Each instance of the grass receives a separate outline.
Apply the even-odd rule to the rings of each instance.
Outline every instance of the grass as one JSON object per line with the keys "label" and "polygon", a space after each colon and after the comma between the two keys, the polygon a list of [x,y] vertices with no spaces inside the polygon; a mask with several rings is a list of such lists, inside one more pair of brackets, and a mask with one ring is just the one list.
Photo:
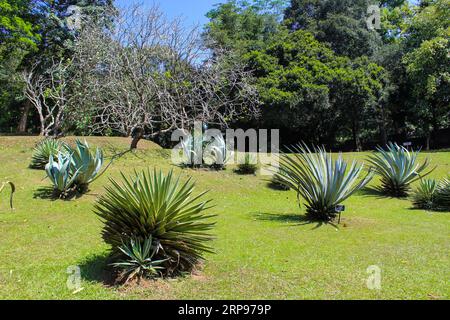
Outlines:
{"label": "grass", "polygon": [[[216,240],[212,243],[217,253],[208,255],[202,271],[182,278],[146,283],[142,286],[112,286],[107,284],[107,274],[104,270],[108,249],[100,237],[101,223],[92,211],[94,200],[103,190],[109,176],[118,177],[121,170],[128,173],[145,167],[182,170],[170,164],[170,152],[150,142],[141,142],[135,154],[129,153],[116,161],[105,174],[91,185],[91,190],[83,197],[69,201],[52,201],[47,198],[49,182],[43,179],[46,173],[28,168],[34,144],[38,141],[38,137],[0,137],[0,181],[11,180],[16,184],[15,211],[9,211],[7,193],[0,196],[0,299],[449,299],[450,262],[449,258],[450,236],[450,213],[413,210],[411,201],[383,197],[369,190],[363,190],[345,202],[347,208],[339,225],[309,223],[303,219],[304,208],[299,209],[294,191],[279,191],[269,188],[265,177],[236,175],[231,167],[224,171],[214,171],[183,169],[183,174],[197,180],[197,192],[208,188],[216,206],[212,211],[217,214]],[[107,155],[125,150],[129,144],[128,138],[86,138],[90,144],[103,147]],[[450,173],[450,152],[422,153],[421,159],[428,155],[437,168],[430,177],[441,178]],[[366,268],[377,264],[382,270],[382,290],[369,290],[366,285]],[[81,266],[82,290],[75,293],[66,287],[68,266]],[[345,158],[363,160],[369,153],[348,153]]]}

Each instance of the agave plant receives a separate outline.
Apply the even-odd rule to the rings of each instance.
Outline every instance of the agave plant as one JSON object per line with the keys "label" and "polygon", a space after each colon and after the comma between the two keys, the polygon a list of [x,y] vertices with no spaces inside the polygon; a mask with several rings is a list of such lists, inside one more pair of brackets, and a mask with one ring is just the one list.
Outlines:
{"label": "agave plant", "polygon": [[278,171],[273,174],[271,179],[270,182],[270,186],[275,189],[286,191],[290,190],[290,186],[287,184],[286,183],[281,175],[283,175],[283,173],[282,171]]}
{"label": "agave plant", "polygon": [[429,210],[433,209],[435,205],[435,197],[437,188],[437,184],[436,180],[432,179],[421,179],[419,185],[413,194],[413,203],[416,208],[424,209]]}
{"label": "agave plant", "polygon": [[246,153],[244,157],[244,161],[243,162],[238,164],[236,171],[237,173],[242,174],[255,174],[258,168],[257,161],[255,156],[249,153]]}
{"label": "agave plant", "polygon": [[208,144],[205,151],[206,154],[209,154],[212,159],[212,164],[211,166],[216,169],[224,169],[229,157],[229,152],[228,152],[226,143],[222,135],[215,135],[213,141]]}
{"label": "agave plant", "polygon": [[215,224],[207,220],[212,216],[204,213],[209,207],[210,200],[206,201],[198,201],[206,192],[193,196],[194,184],[189,178],[185,183],[180,183],[180,177],[174,178],[172,170],[167,174],[154,170],[152,174],[148,169],[129,178],[122,174],[123,181],[121,184],[110,178],[111,185],[106,187],[106,193],[98,199],[95,205],[95,213],[103,220],[104,224],[102,235],[105,242],[111,245],[113,254],[120,253],[122,244],[132,238],[145,239],[152,237],[153,241],[158,242],[162,248],[154,255],[155,260],[166,260],[163,264],[165,274],[172,274],[189,270],[198,262],[202,260],[204,253],[212,251],[206,243],[213,238],[208,232]]}
{"label": "agave plant", "polygon": [[363,169],[363,165],[359,165],[354,161],[349,167],[340,154],[336,160],[321,147],[314,148],[314,153],[304,144],[300,144],[289,149],[294,155],[282,154],[280,158],[280,179],[288,186],[297,192],[299,198],[302,197],[306,204],[306,214],[309,219],[314,220],[330,221],[337,216],[336,207],[358,190],[365,186],[372,178],[373,174],[369,171],[364,178],[358,181],[358,179]]}
{"label": "agave plant", "polygon": [[203,156],[205,148],[207,143],[204,138],[203,134],[192,134],[182,141],[181,140],[181,145],[183,153],[183,165],[190,167],[200,167],[203,163]]}
{"label": "agave plant", "polygon": [[122,271],[121,278],[122,279],[126,278],[125,283],[135,278],[150,277],[156,276],[161,273],[164,268],[162,265],[166,260],[155,260],[154,258],[161,247],[158,241],[154,242],[151,236],[141,241],[138,239],[131,238],[129,243],[123,245],[118,248],[124,255],[126,259],[110,264],[114,267]]}
{"label": "agave plant", "polygon": [[57,157],[58,153],[67,146],[64,142],[56,139],[48,138],[39,142],[34,149],[31,162],[29,167],[35,169],[45,169],[45,166],[49,161],[50,156]]}
{"label": "agave plant", "polygon": [[450,211],[450,177],[447,177],[440,182],[437,188],[435,199],[435,205],[438,210],[445,211]]}
{"label": "agave plant", "polygon": [[70,166],[73,176],[77,172],[75,180],[77,187],[81,190],[85,190],[88,184],[92,182],[101,175],[100,171],[104,162],[103,153],[101,149],[97,148],[94,154],[86,141],[84,143],[77,139],[76,143],[76,147],[73,149],[69,147],[65,148],[72,154],[71,161],[71,166]]}
{"label": "agave plant", "polygon": [[54,186],[54,191],[55,195],[61,198],[64,198],[68,196],[78,176],[79,171],[72,172],[71,168],[72,160],[72,154],[64,154],[60,152],[58,155],[58,161],[54,161],[53,156],[50,156],[49,161],[45,168],[48,177],[52,182]]}
{"label": "agave plant", "polygon": [[381,175],[381,181],[382,185],[380,189],[385,194],[396,197],[403,197],[407,196],[410,189],[410,184],[426,176],[435,169],[425,172],[430,163],[427,158],[423,164],[418,164],[418,157],[420,150],[416,152],[409,152],[406,148],[402,147],[397,144],[389,143],[386,150],[379,147],[377,148],[378,152],[370,156],[368,160],[376,174]]}
{"label": "agave plant", "polygon": [[13,195],[16,189],[14,183],[11,182],[11,181],[7,181],[3,183],[2,184],[0,188],[0,195],[2,191],[3,191],[7,184],[8,185],[9,185],[11,189],[10,198],[10,208],[13,209]]}

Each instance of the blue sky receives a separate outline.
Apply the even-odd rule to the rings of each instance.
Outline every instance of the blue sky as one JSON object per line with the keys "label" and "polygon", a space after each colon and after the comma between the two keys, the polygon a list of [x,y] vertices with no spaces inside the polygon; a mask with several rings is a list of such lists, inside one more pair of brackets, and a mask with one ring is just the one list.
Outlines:
{"label": "blue sky", "polygon": [[[116,6],[126,6],[131,4],[129,3],[140,3],[146,5],[150,5],[154,3],[158,3],[163,12],[164,12],[170,17],[177,17],[182,16],[185,20],[186,24],[190,25],[197,24],[204,25],[208,20],[205,16],[208,11],[214,8],[214,4],[223,3],[227,0],[115,0]],[[412,3],[418,2],[416,0],[408,0]]]}
{"label": "blue sky", "polygon": [[162,11],[166,13],[170,17],[177,17],[181,16],[185,19],[186,23],[190,25],[195,24],[200,24],[202,25],[208,21],[208,20],[205,16],[208,11],[214,8],[214,4],[226,2],[225,0],[135,0],[115,0],[115,4],[120,7],[121,6],[126,6],[133,2],[142,4],[146,5],[150,5],[154,3],[158,3]]}

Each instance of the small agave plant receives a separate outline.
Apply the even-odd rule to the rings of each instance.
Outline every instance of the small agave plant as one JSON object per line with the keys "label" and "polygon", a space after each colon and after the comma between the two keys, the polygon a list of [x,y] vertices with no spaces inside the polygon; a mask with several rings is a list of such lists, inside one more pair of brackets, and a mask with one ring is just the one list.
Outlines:
{"label": "small agave plant", "polygon": [[76,143],[76,147],[73,149],[69,147],[66,148],[69,153],[71,153],[71,163],[70,168],[73,175],[76,173],[75,182],[79,191],[84,192],[87,188],[89,183],[93,182],[96,179],[104,172],[100,173],[102,167],[104,162],[103,152],[97,147],[94,154],[86,141],[84,143],[77,139]]}
{"label": "small agave plant", "polygon": [[310,220],[331,221],[337,216],[336,207],[357,191],[365,186],[373,177],[372,173],[368,172],[364,178],[359,180],[358,179],[363,169],[363,165],[359,165],[354,161],[349,167],[340,154],[336,160],[322,148],[318,147],[313,149],[314,153],[304,144],[300,144],[289,149],[293,154],[282,154],[280,158],[280,173],[278,177],[282,180],[284,184],[297,192],[299,198],[302,197],[306,204],[306,215]]}
{"label": "small agave plant", "polygon": [[381,176],[381,186],[380,191],[387,195],[395,197],[406,197],[410,189],[410,184],[430,174],[434,169],[426,172],[426,170],[429,165],[429,161],[427,158],[423,164],[419,164],[418,157],[420,150],[415,152],[411,152],[397,144],[389,143],[386,151],[380,147],[376,148],[378,152],[371,155],[368,159],[375,173]]}
{"label": "small agave plant", "polygon": [[52,181],[54,188],[54,195],[60,198],[67,198],[73,189],[74,183],[78,176],[79,170],[72,172],[71,168],[72,160],[72,154],[67,154],[59,153],[56,162],[53,157],[54,156],[50,156],[49,161],[45,168],[46,173],[48,178]]}
{"label": "small agave plant", "polygon": [[160,275],[165,268],[161,265],[168,259],[158,260],[154,259],[161,248],[159,241],[153,241],[151,235],[143,241],[138,240],[140,239],[131,238],[129,242],[118,247],[122,254],[123,258],[117,262],[110,264],[121,271],[120,280],[125,279],[125,283],[136,278],[139,280],[142,278],[150,278]]}
{"label": "small agave plant", "polygon": [[34,149],[31,162],[29,167],[33,169],[44,169],[49,160],[50,156],[57,157],[58,153],[68,146],[65,143],[59,140],[51,138],[47,138],[39,142]]}
{"label": "small agave plant", "polygon": [[16,188],[14,184],[10,181],[7,181],[3,183],[2,184],[0,187],[0,195],[4,189],[7,185],[9,185],[11,190],[10,197],[10,208],[13,209],[13,195],[15,191]]}
{"label": "small agave plant", "polygon": [[438,186],[436,193],[436,201],[435,199],[437,209],[441,211],[450,211],[450,176],[441,181]]}
{"label": "small agave plant", "polygon": [[417,188],[413,194],[413,203],[416,208],[431,210],[435,207],[435,197],[437,188],[437,184],[436,180],[432,179],[421,179],[419,184]]}
{"label": "small agave plant", "polygon": [[249,153],[245,153],[244,157],[242,162],[238,164],[236,171],[239,174],[247,175],[250,174],[255,174],[258,169],[257,158],[253,154]]}

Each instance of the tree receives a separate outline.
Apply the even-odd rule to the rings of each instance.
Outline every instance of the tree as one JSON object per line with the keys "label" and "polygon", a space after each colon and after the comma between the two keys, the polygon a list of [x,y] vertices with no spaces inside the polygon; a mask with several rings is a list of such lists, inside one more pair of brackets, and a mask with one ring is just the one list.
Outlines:
{"label": "tree", "polygon": [[54,61],[52,65],[43,72],[37,73],[36,70],[42,70],[38,64],[34,65],[30,71],[23,72],[23,80],[25,84],[25,94],[36,110],[38,114],[40,123],[40,136],[48,136],[50,135],[57,136],[62,135],[62,127],[65,114],[70,96],[68,92],[68,87],[71,81],[69,71],[68,73],[69,64],[62,61]]}
{"label": "tree", "polygon": [[319,41],[328,43],[337,54],[347,56],[353,58],[364,55],[371,56],[381,44],[381,39],[378,33],[368,29],[366,20],[368,16],[367,12],[369,4],[367,0],[291,0],[290,6],[286,9],[285,16],[285,24],[292,30],[306,30],[312,32]]}
{"label": "tree", "polygon": [[203,35],[209,47],[213,49],[217,48],[220,50],[224,48],[234,50],[242,55],[250,51],[261,49],[264,44],[271,39],[281,27],[280,22],[282,16],[282,12],[286,6],[287,0],[263,0],[243,1],[231,0],[224,3],[220,4],[214,9],[208,12],[207,16],[210,20],[205,27]]}
{"label": "tree", "polygon": [[126,136],[136,133],[141,137],[144,133],[150,137],[155,137],[175,129],[191,130],[195,121],[202,121],[221,127],[226,126],[237,117],[247,115],[254,116],[256,112],[256,93],[252,86],[250,74],[236,59],[231,59],[227,54],[216,50],[216,55],[207,55],[196,29],[185,29],[179,19],[171,20],[166,18],[156,6],[144,11],[140,5],[121,12],[114,22],[114,28],[108,29],[94,27],[83,31],[78,38],[74,63],[77,73],[74,82],[76,95],[71,113],[76,122],[84,123],[85,119],[77,119],[78,116],[89,117],[89,128],[94,132],[112,132]]}

